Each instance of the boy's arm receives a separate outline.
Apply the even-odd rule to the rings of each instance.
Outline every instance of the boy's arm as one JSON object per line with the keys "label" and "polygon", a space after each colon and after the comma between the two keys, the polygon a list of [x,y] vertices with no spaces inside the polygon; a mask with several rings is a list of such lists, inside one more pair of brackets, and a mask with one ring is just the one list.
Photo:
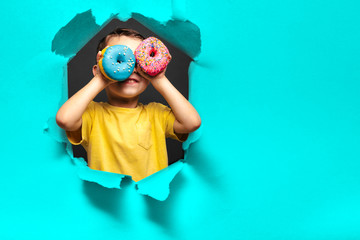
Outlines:
{"label": "boy's arm", "polygon": [[194,131],[199,128],[201,124],[201,120],[199,114],[186,98],[177,90],[165,76],[165,70],[161,73],[154,77],[144,74],[139,68],[138,72],[144,77],[149,79],[154,87],[165,99],[170,106],[175,116],[174,129],[175,133],[189,133]]}
{"label": "boy's arm", "polygon": [[[96,96],[100,92],[108,85],[112,83],[104,77],[102,75],[99,70],[98,65],[97,67],[94,78],[86,85],[69,99],[66,101],[58,111],[56,117],[56,121],[59,126],[67,131],[75,131],[80,129],[82,125],[82,116],[86,109],[88,105]],[[98,53],[98,57],[102,55]]]}

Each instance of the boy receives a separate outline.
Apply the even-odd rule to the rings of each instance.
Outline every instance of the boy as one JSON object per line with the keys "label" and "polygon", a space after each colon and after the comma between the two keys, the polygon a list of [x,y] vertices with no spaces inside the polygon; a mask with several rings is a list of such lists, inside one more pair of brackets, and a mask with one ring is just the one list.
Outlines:
{"label": "boy", "polygon": [[[118,28],[101,40],[98,47],[97,62],[92,69],[94,77],[90,82],[65,102],[56,115],[57,124],[64,129],[70,142],[75,145],[81,144],[86,149],[88,157],[88,165],[92,169],[130,175],[134,181],[138,181],[168,166],[165,137],[170,137],[182,141],[186,140],[188,133],[195,131],[201,124],[200,116],[194,108],[187,100],[170,82],[165,75],[166,70],[153,77],[146,74],[137,66],[128,79],[122,82],[110,80],[103,76],[97,64],[102,57],[101,50],[107,46],[118,45],[126,45],[134,52],[137,47],[144,39],[138,32],[130,29],[122,29]],[[147,87],[150,82],[169,104],[171,109],[159,103],[152,103],[145,105],[138,102],[139,96]],[[104,89],[109,99],[106,103],[93,101],[96,95]]]}

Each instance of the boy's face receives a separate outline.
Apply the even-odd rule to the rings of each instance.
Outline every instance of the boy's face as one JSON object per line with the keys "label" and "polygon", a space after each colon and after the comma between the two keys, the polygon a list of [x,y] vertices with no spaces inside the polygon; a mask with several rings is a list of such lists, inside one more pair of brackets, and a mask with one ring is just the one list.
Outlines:
{"label": "boy's face", "polygon": [[[106,89],[107,94],[113,97],[118,97],[127,99],[137,97],[146,89],[149,84],[149,80],[142,77],[136,72],[136,66],[134,71],[127,80],[113,83],[107,86]],[[141,39],[125,36],[118,37],[110,37],[107,43],[107,46],[118,45],[126,45],[134,52],[137,47],[142,41]]]}

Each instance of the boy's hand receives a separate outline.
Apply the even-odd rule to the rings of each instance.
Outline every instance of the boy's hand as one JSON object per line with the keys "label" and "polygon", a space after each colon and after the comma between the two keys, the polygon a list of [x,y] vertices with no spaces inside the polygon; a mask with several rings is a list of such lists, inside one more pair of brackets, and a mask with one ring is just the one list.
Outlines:
{"label": "boy's hand", "polygon": [[103,57],[102,53],[101,52],[100,50],[97,55],[97,59],[96,72],[95,76],[102,80],[102,81],[106,83],[106,85],[113,84],[111,83],[115,83],[118,81],[111,80],[105,77],[102,73],[100,69],[99,62]]}
{"label": "boy's hand", "polygon": [[149,80],[155,88],[155,85],[159,84],[162,78],[163,79],[164,79],[166,70],[166,68],[161,72],[155,76],[151,76],[142,71],[141,67],[139,66],[137,66],[136,70],[139,75],[140,75],[144,78]]}

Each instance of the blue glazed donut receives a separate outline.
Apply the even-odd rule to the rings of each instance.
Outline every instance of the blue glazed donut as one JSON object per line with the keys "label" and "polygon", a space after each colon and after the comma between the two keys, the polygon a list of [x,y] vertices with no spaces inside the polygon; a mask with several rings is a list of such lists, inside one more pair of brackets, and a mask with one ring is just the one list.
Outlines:
{"label": "blue glazed donut", "polygon": [[124,45],[115,45],[104,48],[102,51],[103,58],[99,61],[99,66],[101,71],[104,76],[111,80],[119,81],[123,81],[127,79],[131,75],[134,70],[135,64],[135,57],[131,49]]}

